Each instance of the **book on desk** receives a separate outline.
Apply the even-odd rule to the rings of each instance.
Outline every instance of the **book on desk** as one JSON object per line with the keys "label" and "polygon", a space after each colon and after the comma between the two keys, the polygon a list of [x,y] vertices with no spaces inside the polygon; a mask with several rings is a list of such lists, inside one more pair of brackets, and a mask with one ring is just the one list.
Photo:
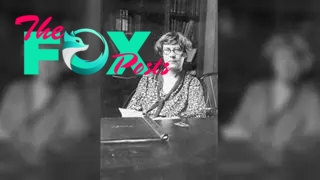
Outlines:
{"label": "book on desk", "polygon": [[156,141],[169,141],[169,135],[163,131],[161,127],[152,119],[146,116],[142,117],[138,117],[120,118],[101,118],[101,135],[100,142],[104,144],[125,143],[149,142]]}

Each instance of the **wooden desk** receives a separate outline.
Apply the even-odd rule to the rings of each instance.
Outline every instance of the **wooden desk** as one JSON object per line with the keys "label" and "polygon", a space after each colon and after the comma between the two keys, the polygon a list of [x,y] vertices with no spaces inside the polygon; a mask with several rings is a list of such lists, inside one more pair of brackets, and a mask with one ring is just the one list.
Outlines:
{"label": "wooden desk", "polygon": [[212,119],[187,119],[186,121],[191,127],[185,128],[174,125],[175,122],[179,122],[181,120],[171,120],[157,121],[170,136],[169,142],[165,143],[124,144],[116,145],[101,145],[101,179],[106,180],[130,179],[131,180],[173,180],[216,179],[217,175],[216,170],[215,172],[217,157],[216,159],[218,134],[217,127],[217,121]]}

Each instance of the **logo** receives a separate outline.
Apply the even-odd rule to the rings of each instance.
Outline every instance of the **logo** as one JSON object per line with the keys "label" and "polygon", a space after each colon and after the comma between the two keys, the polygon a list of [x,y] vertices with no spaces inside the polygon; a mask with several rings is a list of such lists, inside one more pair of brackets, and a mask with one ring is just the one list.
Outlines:
{"label": "logo", "polygon": [[[64,41],[62,53],[63,58],[65,63],[69,69],[79,74],[86,75],[95,73],[102,69],[105,64],[106,64],[109,54],[109,50],[107,44],[106,46],[106,41],[102,35],[93,30],[89,29],[78,29],[80,30],[72,31],[70,36],[67,32],[65,32],[64,37]],[[75,54],[80,51],[85,51],[88,49],[89,45],[85,45],[82,40],[81,38],[74,36],[82,32],[86,32],[94,34],[98,36],[102,41],[105,47],[104,52],[94,61],[84,60],[80,58]]]}
{"label": "logo", "polygon": [[[59,49],[39,49],[39,44],[60,44],[60,38],[64,37],[64,42],[62,52],[63,59],[67,67],[74,72],[83,75],[93,74],[101,70],[108,60],[109,54],[109,47],[104,37],[99,33],[91,29],[86,28],[73,31],[69,34],[66,32],[60,34],[63,30],[63,26],[58,26],[51,31],[50,28],[46,28],[52,17],[47,18],[40,26],[38,30],[34,31],[35,28],[39,22],[39,17],[35,15],[27,15],[16,18],[15,25],[20,25],[24,22],[35,21],[28,31],[24,32],[24,75],[38,75],[39,71],[39,61],[59,61]],[[126,36],[123,32],[112,31],[107,33],[110,37],[111,40],[119,51],[119,54],[113,55],[112,56],[115,60],[105,75],[122,75],[126,68],[131,68],[136,75],[147,75],[150,73],[157,74],[161,73],[163,75],[167,73],[171,69],[168,69],[169,63],[162,63],[161,57],[151,70],[152,62],[145,64],[138,52],[148,37],[151,32],[146,31],[134,32],[130,40]],[[99,37],[105,46],[104,51],[96,60],[93,61],[80,59],[75,53],[82,51],[86,51],[89,47],[89,45],[84,44],[81,38],[75,36],[80,33],[91,33]],[[159,66],[164,66],[164,69],[158,69]]]}

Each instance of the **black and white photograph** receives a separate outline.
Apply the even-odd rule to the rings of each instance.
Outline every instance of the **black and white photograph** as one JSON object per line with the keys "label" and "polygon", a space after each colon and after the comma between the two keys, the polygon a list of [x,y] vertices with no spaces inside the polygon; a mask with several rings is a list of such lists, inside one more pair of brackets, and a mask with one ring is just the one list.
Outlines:
{"label": "black and white photograph", "polygon": [[[149,73],[137,74],[138,68],[131,67],[123,68],[122,66],[131,61],[133,56],[109,58],[104,72],[113,72],[102,77],[101,104],[101,176],[102,180],[118,180],[122,179],[143,180],[179,180],[210,179],[214,180],[218,178],[218,172],[216,172],[218,143],[218,109],[217,26],[217,0],[121,0],[111,4],[103,2],[103,34],[109,44],[110,55],[129,53],[132,48],[138,50],[139,57],[150,69]],[[113,32],[122,32],[122,36],[136,46],[132,47],[127,46],[125,50],[118,48],[122,42],[112,35]],[[145,39],[138,32],[151,32]],[[115,70],[111,68],[116,66],[120,69]]]}
{"label": "black and white photograph", "polygon": [[[68,69],[62,58],[63,38],[56,44],[51,44],[44,41],[37,46],[29,46],[32,36],[28,41],[24,41],[24,35],[34,24],[37,17],[39,21],[32,31],[36,33],[46,20],[50,20],[45,27],[52,31],[61,25],[68,34],[75,30],[86,27],[99,31],[101,14],[95,12],[101,7],[100,1],[74,1],[66,0],[62,1],[16,0],[5,0],[0,2],[0,20],[1,26],[0,30],[1,54],[1,78],[0,125],[0,180],[51,180],[66,179],[91,180],[100,178],[100,146],[99,142],[100,130],[100,93],[99,73],[86,76],[78,74]],[[90,48],[85,52],[76,53],[81,58],[94,60],[100,51],[98,38],[82,32],[79,36],[85,44],[90,44]],[[38,75],[26,75],[25,71],[27,58],[38,61]],[[34,21],[16,23],[17,18],[26,16],[33,17]],[[55,58],[48,58],[47,54],[54,54]],[[32,52],[32,48],[37,50]],[[55,59],[59,61],[49,61]]]}

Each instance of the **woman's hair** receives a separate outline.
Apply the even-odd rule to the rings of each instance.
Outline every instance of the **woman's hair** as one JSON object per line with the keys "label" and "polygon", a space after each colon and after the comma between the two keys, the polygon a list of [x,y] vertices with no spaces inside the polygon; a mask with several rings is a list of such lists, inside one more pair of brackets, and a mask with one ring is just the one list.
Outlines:
{"label": "woman's hair", "polygon": [[267,58],[268,59],[272,59],[274,52],[278,49],[282,47],[289,47],[292,51],[293,52],[295,57],[300,60],[302,67],[303,65],[304,70],[309,70],[312,66],[314,62],[314,57],[306,40],[300,35],[296,33],[279,33],[272,35],[266,43],[263,48],[263,56]]}
{"label": "woman's hair", "polygon": [[174,45],[178,44],[182,49],[183,53],[186,55],[188,49],[189,51],[192,47],[192,42],[186,37],[179,32],[169,32],[161,36],[155,44],[154,48],[156,53],[160,55],[161,57],[163,54],[163,45]]}

